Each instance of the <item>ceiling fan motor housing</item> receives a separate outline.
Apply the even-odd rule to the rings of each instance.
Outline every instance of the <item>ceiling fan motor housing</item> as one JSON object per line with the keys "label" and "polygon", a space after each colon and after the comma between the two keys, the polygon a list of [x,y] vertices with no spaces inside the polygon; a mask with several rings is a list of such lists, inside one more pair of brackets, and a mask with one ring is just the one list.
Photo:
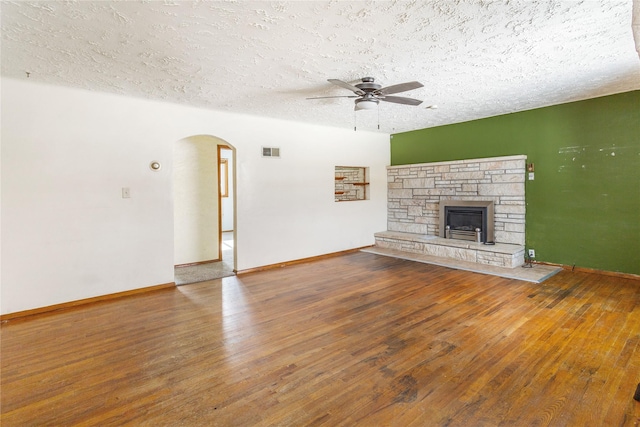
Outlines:
{"label": "ceiling fan motor housing", "polygon": [[374,83],[375,78],[371,77],[365,77],[361,79],[362,83],[357,84],[354,86],[366,92],[373,92],[373,91],[381,89],[381,85]]}

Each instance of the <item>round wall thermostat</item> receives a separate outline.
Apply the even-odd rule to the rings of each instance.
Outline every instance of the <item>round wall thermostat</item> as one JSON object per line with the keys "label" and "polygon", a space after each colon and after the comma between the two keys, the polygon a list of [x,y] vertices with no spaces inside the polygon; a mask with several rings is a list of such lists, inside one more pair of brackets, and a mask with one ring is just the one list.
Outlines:
{"label": "round wall thermostat", "polygon": [[150,164],[150,169],[154,171],[157,171],[161,169],[161,165],[160,162],[156,161],[152,161]]}

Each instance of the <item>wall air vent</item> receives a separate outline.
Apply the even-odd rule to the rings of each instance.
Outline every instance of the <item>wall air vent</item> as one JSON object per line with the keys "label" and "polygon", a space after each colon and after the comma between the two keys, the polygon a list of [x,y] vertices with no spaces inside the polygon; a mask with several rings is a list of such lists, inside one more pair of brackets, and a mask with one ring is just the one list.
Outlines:
{"label": "wall air vent", "polygon": [[272,157],[279,158],[280,156],[280,148],[274,147],[262,147],[262,157]]}

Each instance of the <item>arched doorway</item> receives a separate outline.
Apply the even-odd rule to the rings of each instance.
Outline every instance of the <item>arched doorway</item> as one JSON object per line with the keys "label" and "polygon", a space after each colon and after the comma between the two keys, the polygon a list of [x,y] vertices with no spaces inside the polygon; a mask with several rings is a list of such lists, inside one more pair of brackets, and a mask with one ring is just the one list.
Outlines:
{"label": "arched doorway", "polygon": [[[173,157],[174,239],[174,251],[175,281],[177,285],[205,281],[234,274],[235,266],[235,149],[224,140],[208,135],[196,135],[174,142]],[[223,233],[223,214],[225,220]]]}

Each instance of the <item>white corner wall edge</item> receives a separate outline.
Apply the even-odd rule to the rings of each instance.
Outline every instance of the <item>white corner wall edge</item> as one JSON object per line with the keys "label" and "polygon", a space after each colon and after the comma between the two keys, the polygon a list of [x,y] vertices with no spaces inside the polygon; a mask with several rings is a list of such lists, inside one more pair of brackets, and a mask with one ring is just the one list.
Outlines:
{"label": "white corner wall edge", "polygon": [[[174,261],[173,246],[172,149],[174,142],[193,135],[212,135],[235,147],[237,270],[247,269],[372,245],[374,233],[386,227],[386,168],[390,159],[388,134],[345,130],[208,110],[3,78],[1,82],[2,199],[1,212],[2,252],[0,282],[1,314],[5,314],[172,282]],[[334,167],[338,165],[368,166],[371,172],[370,201],[334,203]],[[272,160],[261,156],[260,146],[280,146],[281,158]],[[162,162],[162,170],[155,172],[149,169],[151,159]],[[121,188],[130,187],[131,197],[123,200]]]}

